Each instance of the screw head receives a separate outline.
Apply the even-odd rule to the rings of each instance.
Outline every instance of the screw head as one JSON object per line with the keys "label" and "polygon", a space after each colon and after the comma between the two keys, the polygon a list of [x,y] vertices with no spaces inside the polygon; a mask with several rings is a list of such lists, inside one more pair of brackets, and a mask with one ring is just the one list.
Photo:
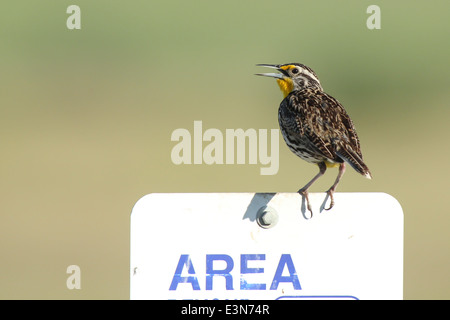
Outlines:
{"label": "screw head", "polygon": [[259,226],[262,228],[266,229],[274,227],[277,223],[279,218],[278,215],[277,211],[271,207],[266,206],[262,206],[258,211],[256,216],[256,220]]}

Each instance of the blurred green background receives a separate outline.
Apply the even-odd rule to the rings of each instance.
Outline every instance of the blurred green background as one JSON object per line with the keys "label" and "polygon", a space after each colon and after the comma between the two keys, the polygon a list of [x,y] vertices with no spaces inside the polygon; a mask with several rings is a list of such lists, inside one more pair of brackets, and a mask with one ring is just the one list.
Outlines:
{"label": "blurred green background", "polygon": [[[386,192],[396,197],[403,207],[405,218],[404,295],[406,299],[450,299],[449,272],[449,205],[445,199],[449,196],[449,110],[450,2],[446,1],[224,1],[3,1],[0,15],[0,299],[129,299],[129,220],[132,206],[143,195],[154,192],[294,192],[317,172],[317,168],[300,160],[287,149],[280,135],[280,170],[276,176],[260,176],[259,165],[173,165],[169,154],[175,143],[170,140],[171,132],[179,127],[193,130],[193,120],[202,120],[204,130],[208,128],[278,128],[277,111],[282,96],[273,80],[254,77],[254,73],[263,71],[254,64],[301,62],[316,70],[326,91],[341,101],[353,119],[358,130],[365,159],[375,177],[371,182],[348,169],[338,192]],[[81,30],[66,29],[67,7],[75,3],[81,7]],[[81,290],[68,290],[66,269],[71,263],[81,267]],[[381,30],[368,30],[366,9],[372,3],[381,7]],[[338,171],[331,171],[311,188],[312,192],[322,192],[331,185]]]}

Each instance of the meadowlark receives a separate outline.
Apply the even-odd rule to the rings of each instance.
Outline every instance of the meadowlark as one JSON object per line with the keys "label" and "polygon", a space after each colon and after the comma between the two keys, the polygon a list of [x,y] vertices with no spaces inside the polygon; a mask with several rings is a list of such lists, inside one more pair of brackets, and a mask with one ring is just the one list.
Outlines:
{"label": "meadowlark", "polygon": [[327,168],[340,167],[336,180],[327,192],[330,198],[330,206],[326,210],[330,209],[335,205],[333,195],[339,182],[345,171],[347,163],[359,173],[370,179],[372,178],[370,171],[364,162],[358,137],[352,121],[340,102],[325,92],[316,74],[311,68],[299,63],[291,63],[278,65],[262,64],[256,65],[276,69],[280,73],[260,73],[255,75],[271,77],[275,78],[284,96],[278,111],[279,124],[284,140],[291,151],[302,159],[310,163],[317,164],[320,172],[302,188],[298,191],[306,200],[308,210],[313,214],[308,196],[308,190],[315,181],[325,173]]}

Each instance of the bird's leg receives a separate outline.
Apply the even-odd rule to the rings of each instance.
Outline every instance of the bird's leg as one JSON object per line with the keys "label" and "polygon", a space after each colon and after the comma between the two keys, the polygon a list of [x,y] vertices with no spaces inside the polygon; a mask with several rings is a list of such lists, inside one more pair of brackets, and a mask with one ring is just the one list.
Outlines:
{"label": "bird's leg", "polygon": [[298,193],[304,197],[306,197],[305,198],[307,205],[307,209],[311,212],[311,216],[313,214],[312,211],[312,209],[309,201],[308,192],[309,187],[320,177],[324,174],[326,170],[326,166],[324,162],[322,162],[318,164],[320,172],[309,182],[302,188],[299,191],[298,189]]}
{"label": "bird's leg", "polygon": [[324,210],[330,210],[334,205],[334,200],[333,195],[340,180],[344,173],[346,168],[345,163],[341,163],[343,164],[340,164],[338,175],[334,183],[327,192],[330,198],[330,207]]}

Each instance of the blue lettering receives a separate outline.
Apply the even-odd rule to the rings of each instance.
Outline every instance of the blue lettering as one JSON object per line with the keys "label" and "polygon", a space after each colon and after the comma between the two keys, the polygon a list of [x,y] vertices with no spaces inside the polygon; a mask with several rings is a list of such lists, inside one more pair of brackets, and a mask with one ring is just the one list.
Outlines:
{"label": "blue lettering", "polygon": [[[233,260],[230,256],[226,255],[218,254],[212,254],[210,255],[206,255],[206,290],[212,290],[213,284],[213,276],[221,276],[225,277],[226,283],[226,290],[233,290],[232,276],[230,273],[234,266]],[[214,261],[226,261],[226,268],[222,270],[215,270],[213,266]]]}
{"label": "blue lettering", "polygon": [[243,275],[245,274],[264,273],[264,268],[249,268],[246,263],[250,260],[265,260],[265,254],[242,254],[241,257],[241,270],[240,289],[243,290],[266,290],[266,284],[249,284],[245,279]]}
{"label": "blue lettering", "polygon": [[[290,254],[282,254],[272,283],[270,289],[271,290],[276,290],[280,282],[289,282],[293,284],[294,290],[301,290],[300,283]],[[285,266],[287,266],[289,272],[289,276],[282,276]]]}
{"label": "blue lettering", "polygon": [[[224,254],[206,254],[206,290],[213,290],[213,280],[216,275],[225,279],[225,286],[226,290],[233,290],[233,279],[231,272],[234,267],[234,262],[231,256]],[[270,290],[277,290],[280,283],[291,283],[294,290],[302,290],[297,273],[295,269],[293,261],[290,254],[282,254],[275,272],[272,282],[270,286]],[[259,266],[257,267],[248,267],[249,261],[266,261],[266,254],[240,254],[240,290],[266,290],[266,283],[248,283],[245,275],[256,274],[264,274],[264,268]],[[171,291],[177,290],[179,283],[190,283],[193,290],[201,290],[190,256],[187,254],[181,254],[169,289]],[[217,263],[221,263],[222,268],[218,269]]]}
{"label": "blue lettering", "polygon": [[177,266],[175,272],[172,282],[170,286],[169,290],[176,290],[179,283],[191,283],[193,290],[200,290],[200,287],[196,276],[189,276],[185,277],[181,276],[183,269],[184,266],[186,266],[189,275],[190,274],[196,275],[192,264],[189,255],[181,255]]}

